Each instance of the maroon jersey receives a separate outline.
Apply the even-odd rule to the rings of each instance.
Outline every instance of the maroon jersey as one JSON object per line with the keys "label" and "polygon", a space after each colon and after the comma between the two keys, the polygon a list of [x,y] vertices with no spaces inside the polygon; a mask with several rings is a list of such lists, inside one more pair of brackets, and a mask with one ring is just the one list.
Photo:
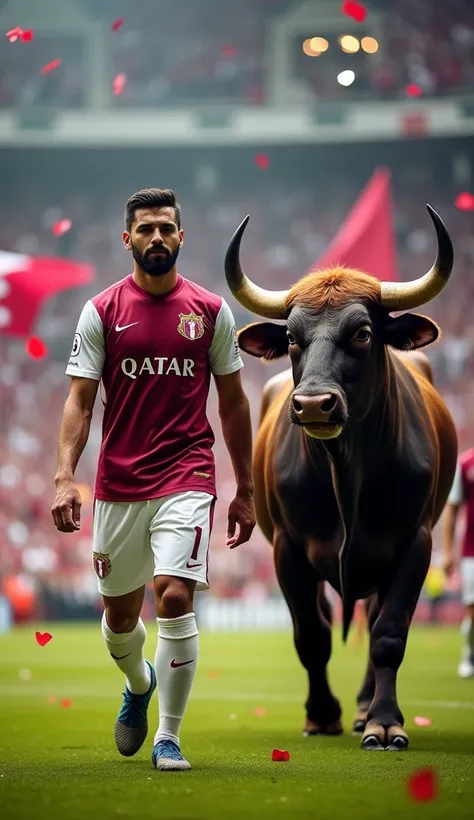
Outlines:
{"label": "maroon jersey", "polygon": [[456,504],[464,504],[466,517],[466,522],[462,548],[462,557],[474,557],[474,448],[471,448],[460,455],[455,477],[449,498],[447,503]]}
{"label": "maroon jersey", "polygon": [[131,501],[147,500],[186,490],[197,490],[216,495],[213,450],[214,436],[206,415],[206,407],[211,374],[226,375],[243,367],[236,338],[234,318],[225,300],[179,275],[175,287],[163,296],[155,296],[138,287],[131,274],[85,303],[80,317],[66,374],[102,380],[104,407],[102,438],[94,496],[100,500]]}

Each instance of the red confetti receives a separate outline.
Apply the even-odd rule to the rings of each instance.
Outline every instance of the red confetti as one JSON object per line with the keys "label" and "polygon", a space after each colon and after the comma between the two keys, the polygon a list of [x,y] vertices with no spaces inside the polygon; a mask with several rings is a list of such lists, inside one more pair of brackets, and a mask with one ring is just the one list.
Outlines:
{"label": "red confetti", "polygon": [[35,633],[36,640],[39,645],[43,647],[51,640],[53,636],[49,633],[45,632],[46,633],[41,633],[37,631]]}
{"label": "red confetti", "polygon": [[265,717],[267,713],[265,708],[260,706],[259,706],[254,709],[254,715],[258,717]]}
{"label": "red confetti", "polygon": [[235,58],[237,55],[237,50],[235,46],[228,44],[222,46],[220,52],[221,50],[221,56],[228,58]]}
{"label": "red confetti", "polygon": [[353,18],[357,22],[361,23],[365,20],[367,13],[367,9],[360,3],[353,0],[344,0],[342,7],[342,13]]}
{"label": "red confetti", "polygon": [[[48,349],[46,345],[42,340],[37,337],[32,337],[27,341],[26,348],[27,352],[30,357],[34,359],[40,359],[45,358],[48,352]],[[49,639],[51,639],[51,635]]]}
{"label": "red confetti", "polygon": [[283,761],[289,761],[290,759],[290,753],[286,750],[273,749],[271,759],[278,762]]}
{"label": "red confetti", "polygon": [[57,700],[56,697],[52,696],[49,696],[47,700],[48,704],[52,705],[56,704]]}
{"label": "red confetti", "polygon": [[72,225],[71,219],[62,219],[54,224],[52,228],[53,234],[58,237],[69,231]]}
{"label": "red confetti", "polygon": [[465,211],[469,211],[474,210],[474,195],[468,192],[461,192],[456,198],[454,203],[456,207],[460,210]]}
{"label": "red confetti", "polygon": [[58,57],[58,59],[53,60],[42,67],[40,74],[46,74],[60,66],[62,61]]}
{"label": "red confetti", "polygon": [[118,18],[112,23],[111,28],[111,32],[115,32],[119,30],[123,24],[125,20],[125,18]]}
{"label": "red confetti", "polygon": [[114,95],[119,96],[121,95],[125,86],[126,82],[126,74],[122,73],[117,75],[114,79],[113,84],[113,91]]}
{"label": "red confetti", "polygon": [[407,783],[408,792],[411,799],[417,802],[427,802],[432,800],[436,797],[438,788],[437,776],[435,770],[431,768],[427,768],[418,771],[410,776]]}
{"label": "red confetti", "polygon": [[61,701],[61,707],[64,708],[70,708],[72,704],[72,702],[70,699],[66,698]]}
{"label": "red confetti", "polygon": [[220,673],[219,670],[210,670],[208,674],[208,677],[213,679],[218,677]]}
{"label": "red confetti", "polygon": [[23,31],[20,27],[18,26],[6,32],[6,36],[9,40],[10,44],[16,41],[22,35]]}
{"label": "red confetti", "polygon": [[254,160],[256,166],[261,170],[267,170],[270,165],[270,161],[267,155],[263,153],[258,153],[260,154],[255,155]]}
{"label": "red confetti", "polygon": [[33,31],[34,30],[31,29],[23,31],[20,33],[20,37],[21,41],[26,42],[31,42],[33,38]]}
{"label": "red confetti", "polygon": [[421,96],[422,92],[422,89],[417,84],[413,83],[412,83],[408,85],[407,85],[405,90],[407,95],[411,97],[417,97]]}
{"label": "red confetti", "polygon": [[426,727],[431,726],[432,722],[430,718],[425,717],[421,716],[415,716],[414,719],[414,723],[418,726],[422,727]]}

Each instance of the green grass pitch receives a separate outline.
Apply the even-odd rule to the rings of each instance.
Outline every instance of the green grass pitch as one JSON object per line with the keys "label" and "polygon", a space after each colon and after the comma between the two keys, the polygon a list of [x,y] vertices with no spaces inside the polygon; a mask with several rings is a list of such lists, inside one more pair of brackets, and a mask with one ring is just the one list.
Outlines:
{"label": "green grass pitch", "polygon": [[[121,700],[122,677],[104,650],[98,621],[96,625],[43,624],[40,630],[53,633],[53,640],[43,648],[35,643],[35,624],[0,637],[0,817],[4,820],[104,820],[126,818],[162,820],[178,818],[326,818],[347,820],[381,818],[448,818],[454,820],[474,817],[474,680],[458,680],[456,673],[461,641],[458,629],[413,628],[399,682],[400,701],[410,736],[410,749],[404,753],[370,753],[359,750],[359,738],[351,736],[351,719],[366,657],[366,644],[342,646],[339,627],[334,627],[330,679],[343,704],[346,734],[338,738],[303,738],[301,731],[307,680],[294,652],[291,633],[201,634],[200,662],[181,737],[183,751],[193,764],[192,772],[164,773],[153,771],[150,755],[157,714],[156,699],[150,709],[150,734],[136,758],[121,758],[114,748],[113,725]],[[436,767],[439,777],[438,799],[428,803],[413,803],[406,793],[406,778],[412,771],[428,766]],[[272,748],[289,749],[291,761],[278,763],[270,760]],[[154,658],[155,623],[148,625],[147,657]],[[422,729],[412,723],[415,715],[429,716],[433,725]],[[71,699],[69,709],[60,705],[64,698]],[[262,717],[254,713],[258,706],[267,711]]]}

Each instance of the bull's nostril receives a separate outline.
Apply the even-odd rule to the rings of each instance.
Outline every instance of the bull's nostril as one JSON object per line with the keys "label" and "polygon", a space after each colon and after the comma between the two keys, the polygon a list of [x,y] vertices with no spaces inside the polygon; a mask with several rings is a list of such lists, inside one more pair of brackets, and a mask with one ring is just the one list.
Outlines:
{"label": "bull's nostril", "polygon": [[303,411],[303,407],[302,405],[297,399],[293,398],[293,407],[296,413],[302,413]]}
{"label": "bull's nostril", "polygon": [[321,410],[324,412],[331,412],[334,408],[336,404],[337,398],[335,394],[332,394],[326,399],[322,402],[321,406]]}

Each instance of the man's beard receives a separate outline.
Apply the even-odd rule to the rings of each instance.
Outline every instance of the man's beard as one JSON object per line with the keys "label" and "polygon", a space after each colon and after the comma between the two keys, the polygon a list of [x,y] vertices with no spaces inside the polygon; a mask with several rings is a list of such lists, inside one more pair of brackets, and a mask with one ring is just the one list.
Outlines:
{"label": "man's beard", "polygon": [[178,247],[173,255],[165,248],[155,249],[162,251],[166,255],[162,256],[153,255],[149,250],[146,255],[141,254],[135,246],[131,243],[132,252],[134,259],[140,268],[147,274],[151,276],[157,276],[166,275],[174,266],[178,256],[180,248]]}

